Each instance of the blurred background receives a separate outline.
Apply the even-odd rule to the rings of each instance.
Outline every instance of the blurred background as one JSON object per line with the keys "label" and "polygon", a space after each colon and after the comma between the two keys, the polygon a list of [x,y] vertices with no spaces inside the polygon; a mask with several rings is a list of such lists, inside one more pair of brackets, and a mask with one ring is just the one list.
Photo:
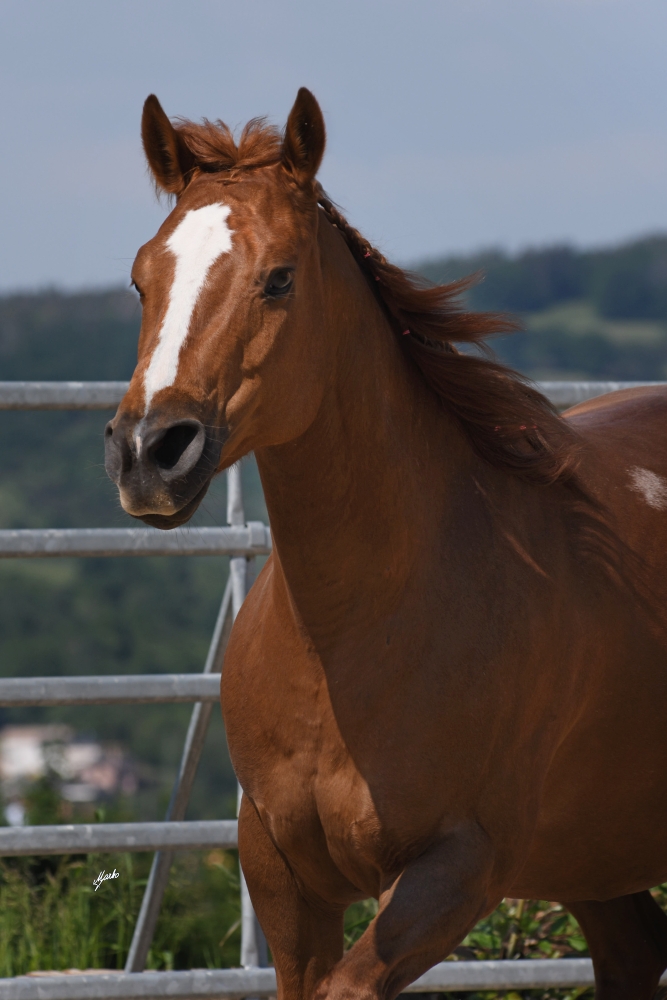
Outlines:
{"label": "blurred background", "polygon": [[148,93],[156,92],[169,115],[220,118],[235,126],[259,114],[283,124],[299,85],[311,87],[326,115],[329,144],[321,176],[324,184],[362,230],[395,258],[405,261],[496,246],[511,251],[563,242],[588,247],[615,243],[667,227],[664,167],[667,154],[667,100],[665,48],[667,9],[659,0],[502,0],[322,0],[316,4],[298,0],[278,5],[262,0],[193,0],[185,7],[174,0],[4,0],[0,8],[0,70],[3,131],[0,286],[8,290],[56,285],[67,289],[126,283],[132,257],[163,216],[146,178],[138,136],[141,106]]}
{"label": "blurred background", "polygon": [[[509,310],[519,316],[523,330],[494,344],[501,357],[536,378],[664,379],[667,375],[667,8],[660,0],[418,0],[293,0],[280,6],[264,0],[192,0],[186,5],[169,0],[4,0],[0,6],[0,79],[3,153],[0,164],[0,379],[126,379],[132,373],[141,312],[127,284],[137,248],[153,235],[169,208],[155,199],[138,139],[142,102],[155,91],[169,115],[221,118],[234,127],[259,114],[282,125],[301,84],[312,89],[325,111],[329,143],[320,179],[351,220],[391,258],[437,281],[480,273],[468,299],[477,308]],[[0,672],[1,676],[200,671],[228,570],[225,559],[0,560]],[[189,706],[0,710],[0,815],[9,823],[99,818],[161,819],[188,723]],[[101,413],[0,413],[0,528],[118,526],[129,524],[104,473],[101,432],[109,415]],[[235,786],[219,715],[215,714],[190,809],[189,818],[222,818],[235,812]],[[216,937],[208,954],[177,947],[163,926],[153,965],[217,964],[228,959],[234,933]],[[251,458],[244,465],[247,517],[267,520],[256,470]],[[197,517],[197,524],[225,523],[225,483],[220,480]],[[229,864],[216,856],[191,878],[229,886]],[[551,926],[561,928],[564,953],[586,949],[564,916],[549,910]],[[494,955],[502,953],[502,935],[520,925],[506,913]],[[25,965],[1,952],[0,976]],[[138,895],[121,920],[126,940]],[[235,904],[215,918],[232,928]],[[191,938],[203,940],[203,916]]]}

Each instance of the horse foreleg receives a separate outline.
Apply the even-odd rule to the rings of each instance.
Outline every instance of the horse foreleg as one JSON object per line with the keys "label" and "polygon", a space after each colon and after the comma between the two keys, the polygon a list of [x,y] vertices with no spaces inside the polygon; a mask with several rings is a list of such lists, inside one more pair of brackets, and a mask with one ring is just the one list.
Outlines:
{"label": "horse foreleg", "polygon": [[447,836],[410,863],[381,897],[378,913],[362,936],[321,982],[315,992],[315,1000],[392,1000],[406,986],[451,952],[481,917],[495,907],[503,894],[490,891],[493,852],[487,837],[479,827],[472,825]]}
{"label": "horse foreleg", "polygon": [[239,855],[254,907],[270,948],[277,975],[279,1000],[308,1000],[312,995],[316,983],[330,971],[343,954],[343,906],[331,907],[323,901],[305,898],[288,865],[267,834],[252,803],[244,795],[239,815]]}
{"label": "horse foreleg", "polygon": [[634,894],[603,901],[581,901],[564,903],[580,924],[588,944],[594,966],[596,982],[595,1000],[649,1000],[655,995],[661,974],[667,966],[667,918],[648,890]]}

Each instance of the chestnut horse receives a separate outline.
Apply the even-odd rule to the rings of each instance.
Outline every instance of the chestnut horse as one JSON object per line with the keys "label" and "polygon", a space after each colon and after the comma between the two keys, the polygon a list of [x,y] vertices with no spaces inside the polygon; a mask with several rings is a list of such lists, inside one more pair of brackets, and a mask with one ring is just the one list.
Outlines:
{"label": "chestnut horse", "polygon": [[[388,263],[340,214],[315,180],[325,145],[324,122],[314,97],[301,89],[283,135],[259,120],[247,125],[237,144],[224,123],[170,121],[153,95],[144,104],[143,143],[156,186],[176,199],[158,234],[140,249],[131,274],[144,304],[138,363],[128,391],[106,433],[107,465],[127,513],[166,530],[189,520],[215,474],[255,451],[275,545],[234,626],[224,666],[221,694],[231,757],[244,792],[239,825],[240,855],[253,902],[273,954],[281,998],[391,998],[450,951],[505,895],[562,901],[581,923],[593,957],[599,998],[649,1000],[667,963],[667,920],[647,890],[667,877],[667,650],[659,607],[667,596],[667,394],[662,388],[622,392],[578,406],[562,419],[532,386],[481,351],[455,349],[511,325],[500,317],[466,312],[456,304],[462,285],[428,286]],[[377,897],[380,911],[356,945],[343,953],[343,914],[350,902]]]}

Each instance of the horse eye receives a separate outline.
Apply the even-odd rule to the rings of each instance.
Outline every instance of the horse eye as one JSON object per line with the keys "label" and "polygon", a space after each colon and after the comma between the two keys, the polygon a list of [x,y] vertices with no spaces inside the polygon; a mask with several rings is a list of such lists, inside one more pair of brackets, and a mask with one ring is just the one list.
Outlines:
{"label": "horse eye", "polygon": [[132,280],[130,284],[135,289],[139,295],[142,300],[144,298],[144,294],[143,292],[136,282],[136,281]]}
{"label": "horse eye", "polygon": [[293,282],[293,271],[289,268],[280,268],[273,271],[270,275],[264,290],[266,295],[273,298],[277,298],[286,295],[291,289]]}

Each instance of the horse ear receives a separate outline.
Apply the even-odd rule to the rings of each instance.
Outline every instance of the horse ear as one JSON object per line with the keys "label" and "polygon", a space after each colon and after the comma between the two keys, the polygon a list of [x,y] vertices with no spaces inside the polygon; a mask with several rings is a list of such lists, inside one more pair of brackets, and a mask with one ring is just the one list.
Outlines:
{"label": "horse ear", "polygon": [[283,163],[299,182],[304,183],[313,180],[321,163],[326,141],[326,133],[323,115],[316,99],[308,89],[301,87],[298,92],[296,100],[288,117],[284,135],[282,155]]}
{"label": "horse ear", "polygon": [[169,193],[180,195],[187,185],[190,173],[196,164],[193,155],[186,146],[164,111],[156,96],[151,94],[144,103],[141,128],[143,145],[146,157],[157,187]]}

